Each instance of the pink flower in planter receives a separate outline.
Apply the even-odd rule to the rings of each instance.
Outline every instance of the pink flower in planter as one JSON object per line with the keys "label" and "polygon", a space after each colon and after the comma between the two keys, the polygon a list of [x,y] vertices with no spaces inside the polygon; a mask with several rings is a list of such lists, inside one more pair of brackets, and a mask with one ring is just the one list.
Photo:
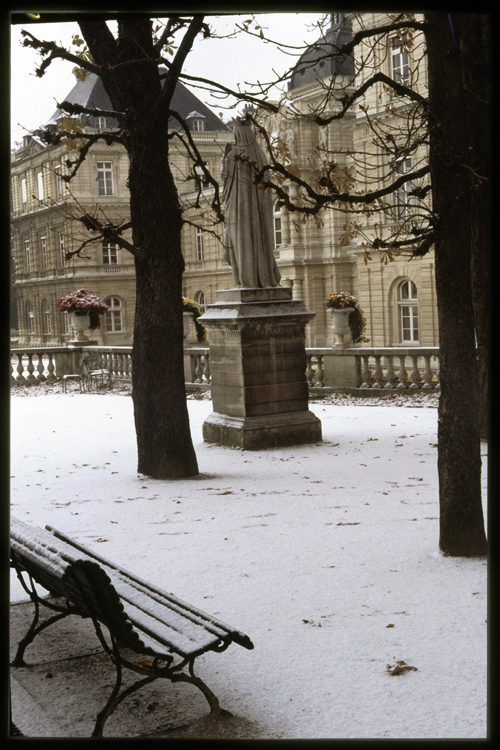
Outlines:
{"label": "pink flower in planter", "polygon": [[78,314],[89,314],[90,330],[100,327],[100,313],[106,312],[109,308],[103,300],[87,289],[79,289],[57,300],[58,308],[62,311]]}

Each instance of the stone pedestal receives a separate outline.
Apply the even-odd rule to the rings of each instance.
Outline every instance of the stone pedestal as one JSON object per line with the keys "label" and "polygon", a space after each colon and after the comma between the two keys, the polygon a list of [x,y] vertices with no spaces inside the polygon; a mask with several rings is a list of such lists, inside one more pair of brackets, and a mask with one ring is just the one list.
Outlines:
{"label": "stone pedestal", "polygon": [[[361,384],[361,365],[360,358],[352,354],[348,354],[345,350],[333,348],[330,356],[325,356],[323,360],[324,372],[324,385],[336,388],[342,387],[349,388],[358,388]],[[352,346],[349,351],[353,351]]]}
{"label": "stone pedestal", "polygon": [[322,441],[321,422],[308,408],[308,387],[306,379],[305,325],[316,315],[306,309],[300,300],[292,300],[291,289],[282,287],[260,289],[240,288],[217,291],[216,303],[209,306],[200,320],[208,329],[212,383],[211,391],[214,411],[203,424],[204,441],[254,450],[263,448]]}

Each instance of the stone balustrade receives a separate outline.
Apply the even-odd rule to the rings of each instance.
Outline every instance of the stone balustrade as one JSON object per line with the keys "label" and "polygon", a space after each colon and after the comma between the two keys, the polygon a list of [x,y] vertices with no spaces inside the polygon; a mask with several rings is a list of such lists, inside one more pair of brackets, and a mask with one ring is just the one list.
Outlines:
{"label": "stone balustrade", "polygon": [[30,384],[46,380],[61,378],[65,375],[79,372],[80,359],[87,354],[98,354],[103,366],[111,371],[113,380],[130,380],[132,375],[132,347],[80,346],[69,346],[65,347],[50,347],[16,348],[11,349],[11,382]]}
{"label": "stone balustrade", "polygon": [[327,348],[306,348],[307,364],[307,380],[310,387],[328,387],[337,390],[367,389],[432,390],[439,390],[439,347],[411,347],[406,348],[392,347],[375,348],[361,347],[346,347],[337,349]]}
{"label": "stone balustrade", "polygon": [[[350,391],[358,389],[419,391],[439,390],[439,347],[384,348],[348,347],[343,348],[306,348],[306,378],[310,388],[324,388],[339,391]],[[104,367],[111,370],[113,380],[130,381],[132,376],[132,347],[84,346],[47,348],[43,347],[11,349],[11,382],[28,384],[60,378],[64,375],[78,372],[80,358],[87,353],[98,354]],[[184,348],[184,365],[187,384],[202,389],[209,388],[211,380],[209,347],[193,346]]]}
{"label": "stone balustrade", "polygon": [[200,386],[209,387],[211,382],[210,361],[209,351],[208,347],[188,347],[184,349],[184,362],[186,383],[192,383]]}

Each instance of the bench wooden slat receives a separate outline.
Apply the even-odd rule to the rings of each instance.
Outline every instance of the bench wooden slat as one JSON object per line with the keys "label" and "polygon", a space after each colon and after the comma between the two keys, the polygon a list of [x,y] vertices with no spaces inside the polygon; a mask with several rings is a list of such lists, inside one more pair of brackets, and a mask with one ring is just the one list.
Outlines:
{"label": "bench wooden slat", "polygon": [[[57,538],[65,542],[72,547],[79,550],[91,559],[95,559],[105,567],[112,580],[117,581],[112,574],[113,570],[124,582],[126,581],[138,591],[142,591],[160,603],[164,603],[174,612],[178,612],[184,617],[200,623],[205,628],[219,637],[230,636],[231,640],[248,649],[252,649],[253,645],[250,639],[243,633],[235,629],[218,619],[174,596],[156,587],[100,555],[87,549],[50,525],[46,525],[46,529]],[[134,604],[134,598],[130,599]],[[117,583],[118,588],[122,587]]]}
{"label": "bench wooden slat", "polygon": [[[66,597],[83,610],[87,611],[80,587],[85,587],[95,609],[96,617],[106,624],[114,617],[114,627],[130,642],[130,646],[141,652],[163,654],[172,651],[186,657],[193,657],[206,651],[234,641],[247,648],[253,648],[253,644],[247,636],[204,612],[138,578],[128,571],[84,547],[50,526],[43,531],[13,518],[12,539],[12,550],[26,560],[26,568],[32,563],[34,573],[36,565],[42,561],[51,573],[44,574],[43,567],[38,565],[36,579],[50,590]],[[92,586],[101,587],[101,598],[92,595]],[[101,568],[105,577],[100,576],[90,563]],[[106,608],[107,597],[113,600],[113,608]],[[73,579],[77,571],[78,585]]]}
{"label": "bench wooden slat", "polygon": [[123,600],[127,602],[127,612],[130,605],[136,609],[136,615],[132,618],[139,623],[149,621],[148,617],[163,622],[168,610],[168,628],[174,632],[179,632],[191,640],[193,644],[201,639],[209,644],[206,636],[210,636],[209,640],[215,643],[220,640],[224,640],[231,632],[230,628],[219,626],[210,619],[200,617],[185,607],[181,607],[170,598],[163,597],[158,593],[145,589],[138,583],[117,573],[110,575],[112,581]]}

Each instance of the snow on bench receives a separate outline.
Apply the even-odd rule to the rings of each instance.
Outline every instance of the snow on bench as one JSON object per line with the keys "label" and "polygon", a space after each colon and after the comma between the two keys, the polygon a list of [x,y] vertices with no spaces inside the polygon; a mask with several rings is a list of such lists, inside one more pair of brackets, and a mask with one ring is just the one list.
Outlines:
{"label": "snow on bench", "polygon": [[[91,618],[100,641],[114,662],[117,670],[117,682],[106,705],[98,715],[93,736],[102,736],[104,724],[121,700],[144,684],[144,679],[139,680],[131,687],[119,694],[122,666],[155,679],[162,677],[175,681],[185,681],[196,685],[206,697],[212,713],[228,713],[221,709],[217,698],[194,672],[193,664],[196,657],[210,650],[221,652],[233,642],[252,650],[253,644],[248,636],[216,618],[139,578],[123,568],[89,550],[50,526],[42,529],[11,518],[11,566],[15,568],[21,583],[35,604],[35,617],[26,635],[19,643],[13,666],[24,666],[24,651],[39,632],[63,617],[73,614]],[[42,598],[36,590],[34,582],[66,601],[65,605],[58,604],[49,598]],[[153,656],[150,664],[141,659],[139,665],[123,655],[123,648],[131,649],[136,654]],[[58,613],[38,626],[39,603]],[[112,646],[108,644],[102,633],[101,624],[108,629]]]}

